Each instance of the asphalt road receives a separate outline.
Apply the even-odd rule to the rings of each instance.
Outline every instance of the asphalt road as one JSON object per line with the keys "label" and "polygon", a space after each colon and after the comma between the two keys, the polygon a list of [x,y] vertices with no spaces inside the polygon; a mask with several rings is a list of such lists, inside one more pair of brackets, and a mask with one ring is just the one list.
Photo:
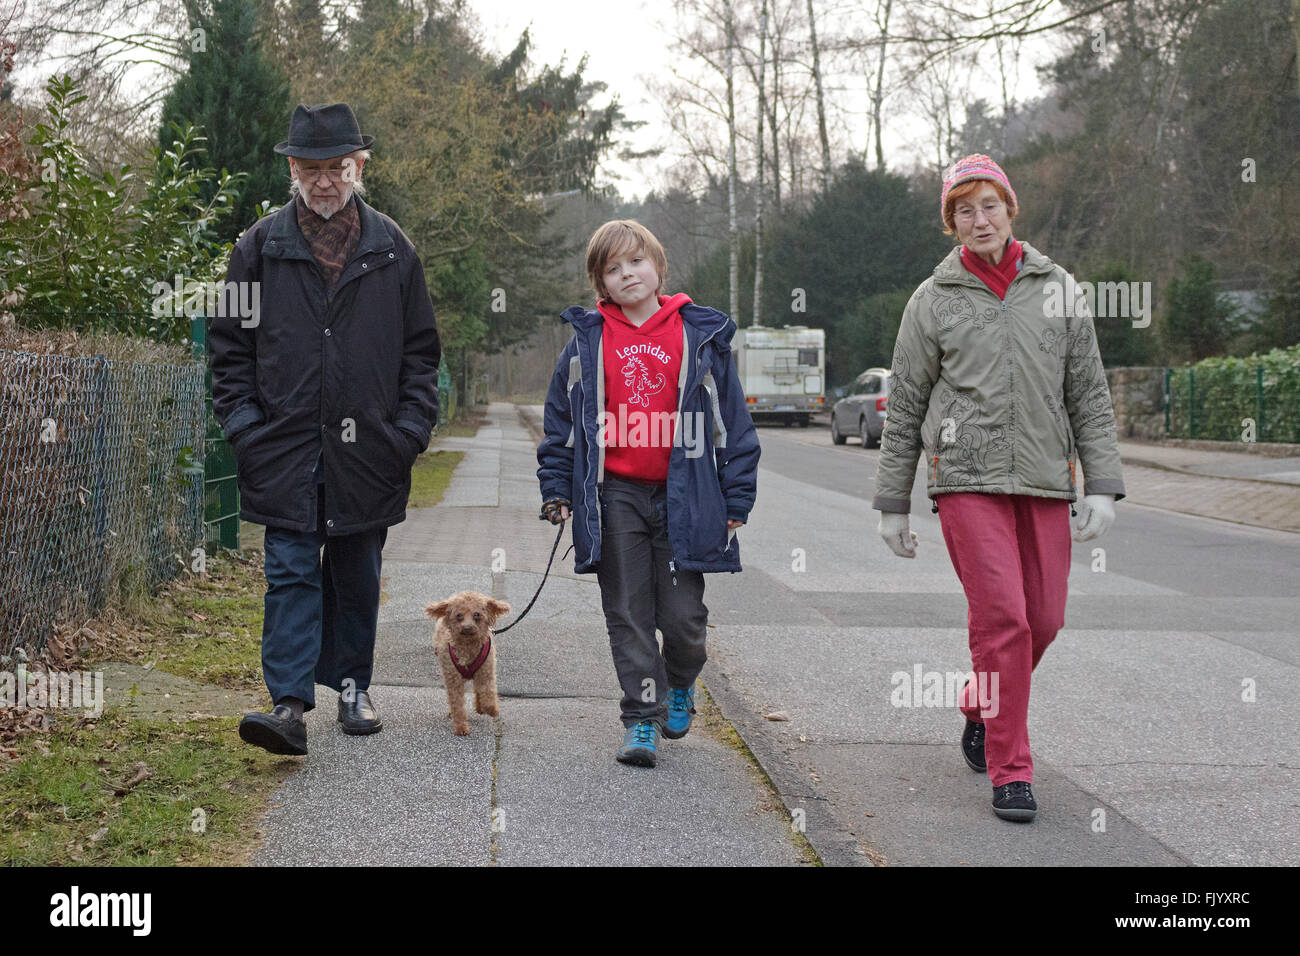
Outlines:
{"label": "asphalt road", "polygon": [[[1295,865],[1300,862],[1300,696],[1295,693],[1300,662],[1300,535],[1236,525],[1119,502],[1117,522],[1106,538],[1074,546],[1066,624],[1035,673],[1029,723],[1040,812],[1032,826],[1009,824],[993,817],[988,777],[966,769],[958,748],[963,719],[954,706],[893,706],[896,673],[969,671],[964,598],[919,476],[914,490],[913,527],[921,539],[916,560],[895,558],[875,533],[877,513],[870,509],[878,451],[831,444],[827,428],[764,427],[757,506],[739,537],[744,573],[709,577],[710,656],[704,680],[779,788],[788,808],[805,810],[808,838],[828,863],[949,864]],[[764,719],[778,710],[789,720]]]}

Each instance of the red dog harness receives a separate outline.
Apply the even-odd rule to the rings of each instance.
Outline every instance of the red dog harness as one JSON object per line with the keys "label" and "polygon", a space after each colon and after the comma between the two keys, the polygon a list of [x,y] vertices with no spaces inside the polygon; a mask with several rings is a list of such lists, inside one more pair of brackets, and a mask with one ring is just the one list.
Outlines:
{"label": "red dog harness", "polygon": [[490,632],[474,662],[467,667],[462,665],[457,659],[452,644],[448,643],[448,651],[453,664],[462,677],[469,679],[479,670],[485,661],[491,648],[491,637]]}

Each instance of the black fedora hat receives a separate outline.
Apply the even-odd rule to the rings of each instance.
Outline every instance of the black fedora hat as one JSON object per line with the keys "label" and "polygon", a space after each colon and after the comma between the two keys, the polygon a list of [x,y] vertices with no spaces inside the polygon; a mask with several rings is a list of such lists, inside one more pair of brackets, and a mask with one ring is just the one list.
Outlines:
{"label": "black fedora hat", "polygon": [[351,108],[344,103],[306,107],[299,104],[291,118],[289,138],[274,147],[274,151],[283,155],[307,159],[327,159],[369,148],[374,141],[374,137],[360,134],[359,125]]}

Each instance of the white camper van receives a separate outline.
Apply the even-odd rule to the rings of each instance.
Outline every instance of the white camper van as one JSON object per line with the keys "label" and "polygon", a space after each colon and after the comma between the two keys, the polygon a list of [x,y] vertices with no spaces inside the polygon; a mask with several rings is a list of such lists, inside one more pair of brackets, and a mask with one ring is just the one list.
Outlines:
{"label": "white camper van", "polygon": [[824,380],[825,330],[799,326],[785,326],[780,328],[752,327],[739,329],[733,340],[733,355],[752,418],[757,423],[767,420],[808,425],[812,415],[825,409]]}

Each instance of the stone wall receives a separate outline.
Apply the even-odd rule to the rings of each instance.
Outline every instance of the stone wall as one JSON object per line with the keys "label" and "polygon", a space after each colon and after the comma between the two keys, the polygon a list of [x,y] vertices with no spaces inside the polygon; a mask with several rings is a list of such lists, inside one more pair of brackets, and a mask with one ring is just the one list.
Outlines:
{"label": "stone wall", "polygon": [[1165,433],[1165,367],[1123,367],[1107,369],[1108,382],[1116,420],[1119,439],[1158,440],[1163,438]]}

